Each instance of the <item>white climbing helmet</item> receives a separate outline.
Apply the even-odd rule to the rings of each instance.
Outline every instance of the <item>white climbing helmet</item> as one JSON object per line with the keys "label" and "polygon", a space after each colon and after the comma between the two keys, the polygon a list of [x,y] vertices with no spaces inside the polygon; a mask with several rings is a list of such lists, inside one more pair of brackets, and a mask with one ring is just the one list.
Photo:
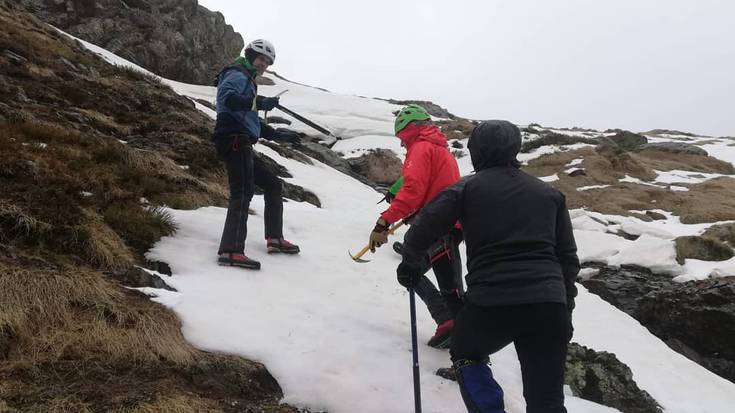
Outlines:
{"label": "white climbing helmet", "polygon": [[252,50],[269,58],[272,64],[274,63],[276,55],[275,53],[275,49],[272,43],[264,39],[257,39],[248,44],[245,50]]}

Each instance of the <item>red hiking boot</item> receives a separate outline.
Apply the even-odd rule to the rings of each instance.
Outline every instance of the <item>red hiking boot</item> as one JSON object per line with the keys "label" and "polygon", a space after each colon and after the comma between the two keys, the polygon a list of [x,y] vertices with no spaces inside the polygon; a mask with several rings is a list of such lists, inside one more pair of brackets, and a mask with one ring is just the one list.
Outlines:
{"label": "red hiking boot", "polygon": [[259,270],[261,266],[260,262],[249,258],[243,254],[235,253],[221,253],[218,257],[218,264],[226,266],[235,266],[243,268]]}
{"label": "red hiking boot", "polygon": [[450,344],[451,340],[451,334],[454,324],[454,320],[450,319],[438,325],[435,334],[430,339],[427,343],[427,345],[434,348],[441,349],[448,348]]}
{"label": "red hiking boot", "polygon": [[267,238],[267,250],[268,254],[273,253],[297,254],[300,252],[300,248],[296,245],[282,238]]}

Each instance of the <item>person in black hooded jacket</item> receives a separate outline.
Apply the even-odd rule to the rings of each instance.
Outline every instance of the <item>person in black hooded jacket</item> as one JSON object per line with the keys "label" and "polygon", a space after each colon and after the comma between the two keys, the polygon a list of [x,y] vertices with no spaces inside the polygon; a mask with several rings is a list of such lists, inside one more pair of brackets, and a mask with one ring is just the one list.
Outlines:
{"label": "person in black hooded jacket", "polygon": [[469,412],[492,413],[504,412],[502,389],[492,376],[487,357],[513,342],[521,365],[524,393],[528,413],[565,413],[563,389],[564,367],[568,343],[572,334],[571,316],[577,291],[575,285],[579,264],[571,222],[563,194],[549,185],[522,171],[516,157],[521,145],[521,135],[517,127],[508,121],[486,121],[476,127],[469,138],[468,146],[476,173],[462,179],[436,196],[421,212],[405,237],[402,253],[403,259],[397,270],[399,277],[418,279],[421,260],[427,248],[459,220],[463,227],[468,257],[466,283],[465,305],[458,315],[452,336],[450,352],[463,399]]}

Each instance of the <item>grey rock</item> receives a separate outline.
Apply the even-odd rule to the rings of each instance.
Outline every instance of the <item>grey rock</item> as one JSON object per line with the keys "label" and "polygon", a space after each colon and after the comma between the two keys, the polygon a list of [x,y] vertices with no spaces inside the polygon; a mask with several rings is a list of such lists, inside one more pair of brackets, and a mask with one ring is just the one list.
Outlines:
{"label": "grey rock", "polygon": [[600,272],[589,279],[580,281],[588,290],[636,319],[652,333],[681,353],[713,372],[731,381],[735,382],[735,330],[735,277],[730,277],[683,283],[672,282],[670,275],[656,274],[645,268],[634,266],[614,268],[594,263],[585,263],[584,266],[598,268]]}
{"label": "grey rock", "polygon": [[414,100],[401,100],[387,99],[386,101],[392,104],[401,105],[417,104],[421,106],[432,116],[439,118],[443,118],[454,119],[456,115],[454,115],[444,108],[430,101]]}
{"label": "grey rock", "polygon": [[124,285],[135,288],[139,288],[146,287],[162,289],[172,291],[176,291],[175,289],[167,285],[159,276],[150,273],[139,267],[134,267],[123,273],[115,275],[115,278],[121,281]]}
{"label": "grey rock", "polygon": [[708,152],[702,148],[691,144],[680,142],[659,142],[657,143],[649,143],[642,145],[638,148],[639,151],[646,150],[657,150],[666,152],[690,154],[697,155],[708,156]]}
{"label": "grey rock", "polygon": [[[564,383],[570,386],[575,396],[614,408],[627,413],[657,413],[662,412],[661,406],[645,391],[639,388],[633,379],[630,368],[617,359],[615,355],[607,352],[598,352],[575,343],[569,343],[566,361]],[[434,374],[447,380],[457,381],[456,373],[452,367],[444,367],[437,370]]]}
{"label": "grey rock", "polygon": [[565,377],[565,383],[569,385],[576,396],[629,413],[657,413],[663,411],[656,401],[645,391],[640,389],[633,379],[631,369],[616,358],[614,354],[602,351],[598,352],[575,343],[570,343],[567,355]]}
{"label": "grey rock", "polygon": [[[209,85],[217,72],[239,55],[244,46],[243,38],[227,24],[221,13],[209,11],[194,0],[101,0],[89,1],[67,0],[36,0],[37,6],[32,9],[39,18],[75,36],[105,48],[159,75],[182,82]],[[27,5],[30,0],[23,0]]]}
{"label": "grey rock", "polygon": [[649,217],[654,220],[665,220],[666,218],[666,216],[660,213],[652,211],[646,211],[645,215]]}
{"label": "grey rock", "polygon": [[[301,202],[307,202],[320,208],[321,208],[321,203],[318,197],[312,192],[300,186],[288,182],[282,181],[283,187],[282,195],[286,198]],[[280,177],[293,177],[286,168],[276,162],[269,157],[255,151],[255,155],[263,161],[267,169],[272,173]],[[255,191],[256,194],[262,194],[262,190],[256,186]]]}
{"label": "grey rock", "polygon": [[523,142],[520,152],[527,153],[542,146],[553,145],[568,145],[580,143],[593,144],[597,144],[600,142],[596,139],[565,135],[554,132],[544,131],[540,131],[541,137],[530,141]]}
{"label": "grey rock", "polygon": [[300,202],[306,202],[311,204],[321,209],[321,203],[319,198],[312,192],[298,185],[287,182],[284,182],[284,186],[283,193],[284,197]]}
{"label": "grey rock", "polygon": [[585,170],[583,169],[575,169],[569,173],[568,176],[573,177],[582,176],[586,176],[587,174]]}
{"label": "grey rock", "polygon": [[611,146],[623,151],[631,151],[638,150],[643,145],[647,144],[648,140],[645,136],[627,131],[621,131],[613,135],[600,138],[600,149],[604,149]]}
{"label": "grey rock", "polygon": [[679,264],[684,264],[684,260],[687,258],[709,261],[723,261],[732,258],[735,254],[732,248],[720,241],[712,238],[696,236],[683,236],[675,239],[675,246],[677,255],[676,259]]}
{"label": "grey rock", "polygon": [[[272,149],[280,155],[288,159],[292,159],[305,164],[309,165],[313,165],[312,161],[309,157],[298,151],[292,148],[291,144],[283,144],[269,141],[262,139],[258,142]],[[293,147],[297,147],[299,145],[294,143]]]}
{"label": "grey rock", "polygon": [[151,270],[156,271],[160,273],[168,276],[172,276],[172,271],[168,263],[161,261],[149,260],[145,262],[145,267]]}
{"label": "grey rock", "polygon": [[379,184],[391,184],[399,178],[402,172],[402,162],[394,152],[384,149],[375,149],[362,156],[357,158],[353,158],[348,161],[353,170],[359,174],[364,176],[369,180]]}
{"label": "grey rock", "polygon": [[377,185],[365,177],[353,171],[348,161],[343,158],[327,147],[317,142],[305,140],[299,147],[300,151],[317,160],[337,170],[350,176],[371,187],[376,187]]}
{"label": "grey rock", "polygon": [[727,224],[720,224],[714,225],[708,228],[701,236],[719,240],[728,245],[735,248],[735,223],[729,223]]}

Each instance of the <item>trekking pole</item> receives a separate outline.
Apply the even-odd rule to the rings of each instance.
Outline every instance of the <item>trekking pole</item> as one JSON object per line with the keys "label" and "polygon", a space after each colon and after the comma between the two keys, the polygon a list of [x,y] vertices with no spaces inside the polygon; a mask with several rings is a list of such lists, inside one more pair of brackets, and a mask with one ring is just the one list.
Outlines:
{"label": "trekking pole", "polygon": [[418,357],[417,332],[416,323],[415,298],[415,292],[413,286],[409,288],[410,308],[411,330],[413,364],[413,382],[414,390],[415,412],[422,413],[420,389],[420,377]]}
{"label": "trekking pole", "polygon": [[289,109],[286,108],[279,104],[276,107],[276,108],[304,123],[322,133],[326,135],[334,138],[337,140],[341,140],[341,138],[336,136],[331,132],[325,128],[298,114]]}

